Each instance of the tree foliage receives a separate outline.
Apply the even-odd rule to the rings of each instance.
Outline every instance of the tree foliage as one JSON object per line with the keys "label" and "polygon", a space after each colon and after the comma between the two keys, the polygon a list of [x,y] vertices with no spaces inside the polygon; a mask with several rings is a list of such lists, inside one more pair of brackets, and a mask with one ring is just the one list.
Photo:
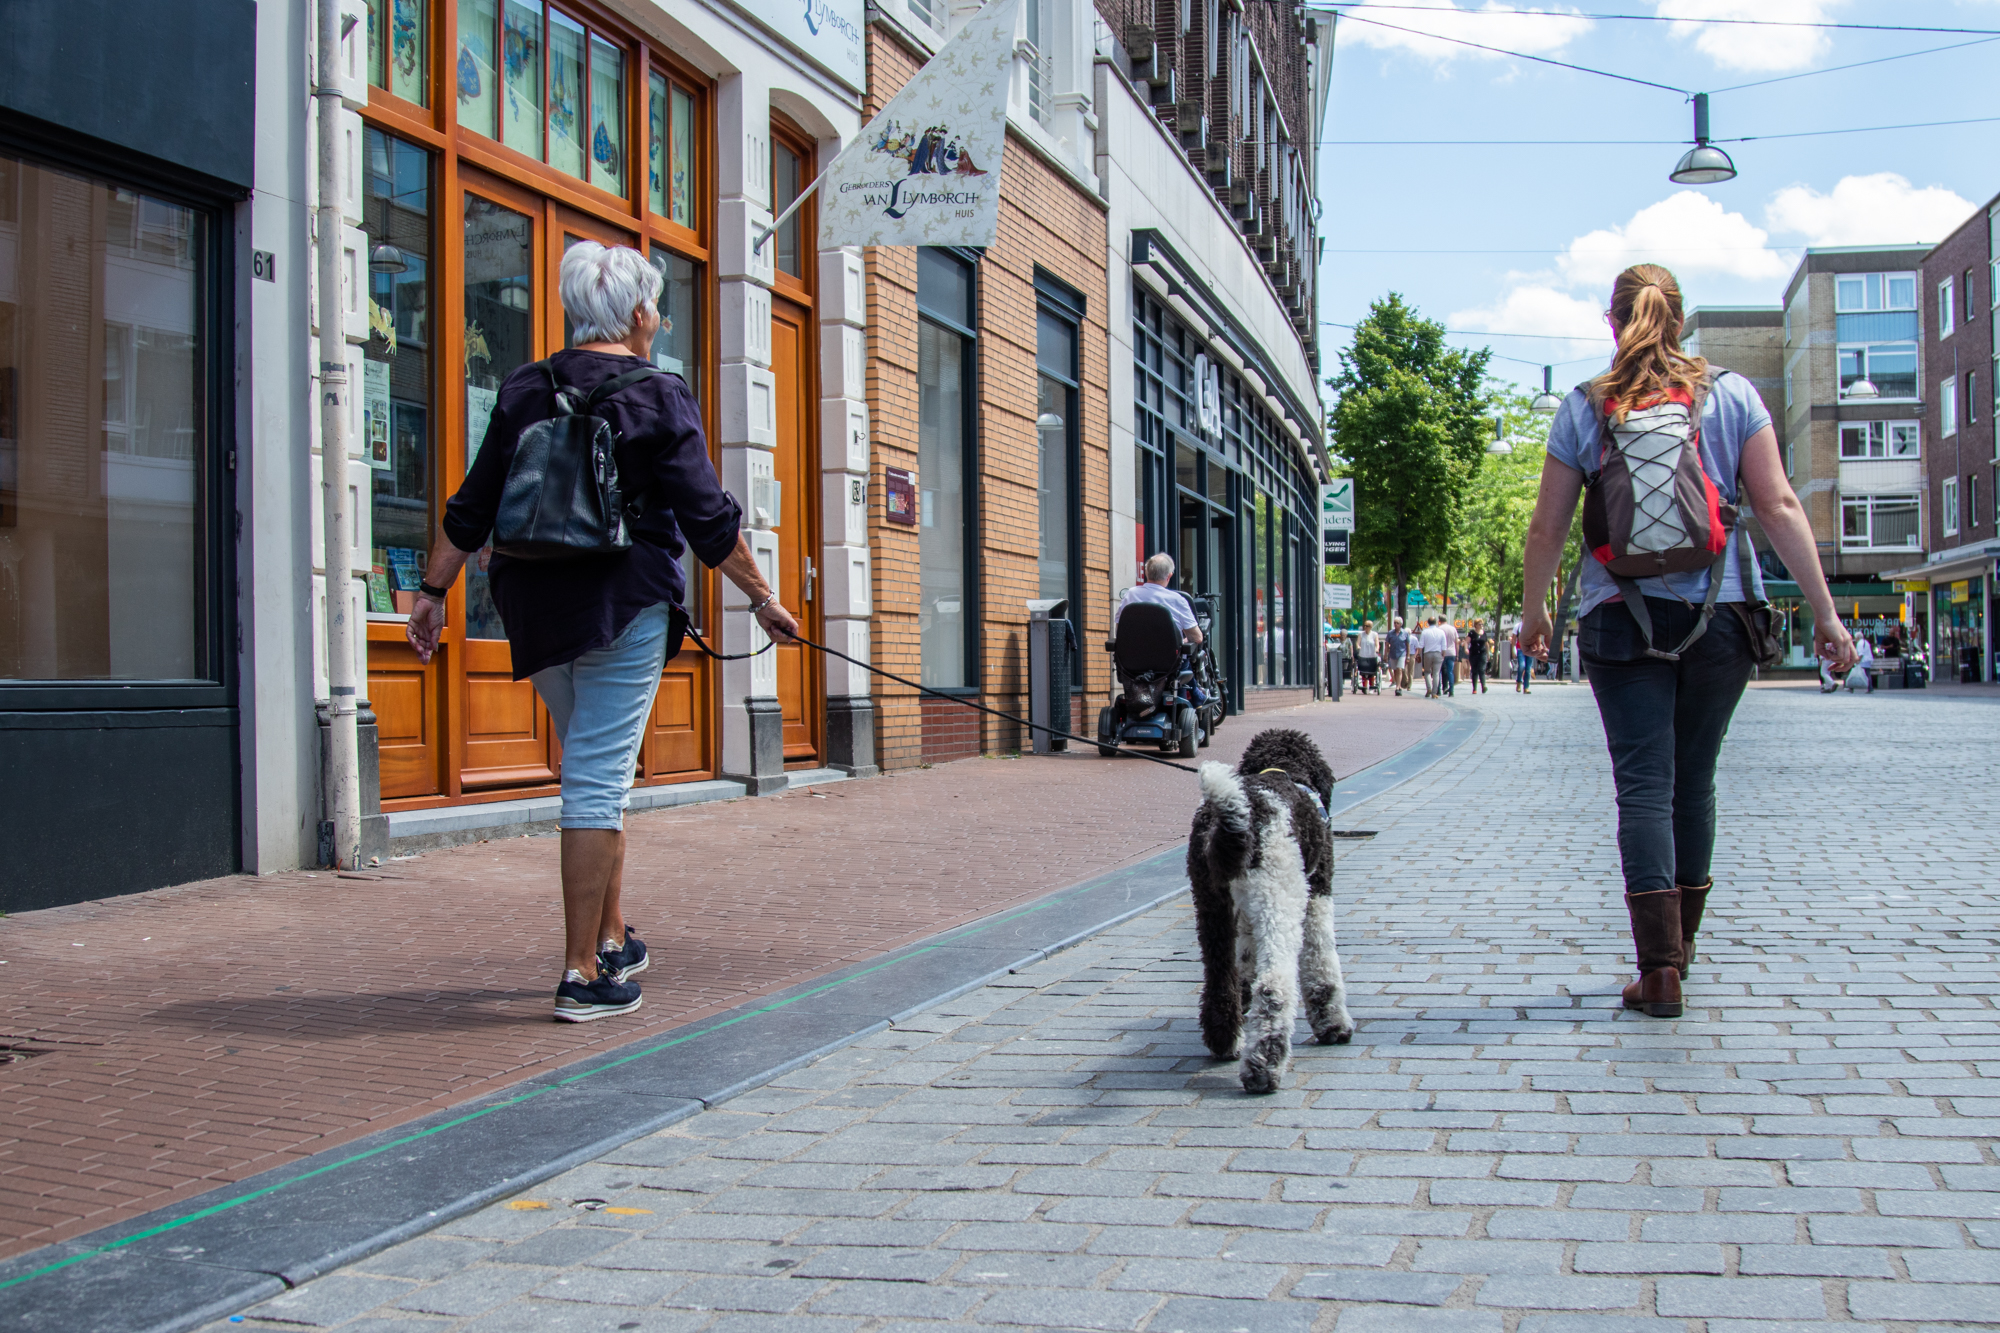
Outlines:
{"label": "tree foliage", "polygon": [[1522,561],[1527,527],[1535,504],[1551,420],[1528,411],[1532,396],[1494,384],[1491,398],[1503,418],[1502,436],[1512,448],[1512,454],[1486,456],[1468,491],[1460,534],[1464,563],[1457,582],[1471,599],[1497,616],[1519,615],[1523,570]]}
{"label": "tree foliage", "polygon": [[1399,608],[1410,580],[1425,567],[1442,562],[1462,521],[1467,491],[1480,468],[1492,430],[1485,379],[1490,349],[1471,352],[1446,346],[1443,325],[1424,319],[1396,293],[1373,303],[1340,357],[1340,372],[1328,382],[1338,397],[1331,419],[1332,435],[1355,480],[1356,509],[1351,558],[1361,571],[1393,586]]}

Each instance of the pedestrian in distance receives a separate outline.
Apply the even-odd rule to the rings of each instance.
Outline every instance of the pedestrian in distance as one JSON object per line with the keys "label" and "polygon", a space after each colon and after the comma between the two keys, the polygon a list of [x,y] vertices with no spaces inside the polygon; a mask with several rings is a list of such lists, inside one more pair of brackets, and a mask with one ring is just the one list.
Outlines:
{"label": "pedestrian in distance", "polygon": [[1436,697],[1441,692],[1441,672],[1445,641],[1438,617],[1433,616],[1427,619],[1419,639],[1426,698]]}
{"label": "pedestrian in distance", "polygon": [[[1713,885],[1710,869],[1717,831],[1716,762],[1731,716],[1769,639],[1754,610],[1764,605],[1762,580],[1733,506],[1747,499],[1778,555],[1793,573],[1814,614],[1815,652],[1841,670],[1855,662],[1855,648],[1832,603],[1809,522],[1786,476],[1768,413],[1750,381],[1682,352],[1683,297],[1670,271],[1643,263],[1618,275],[1607,314],[1616,347],[1611,368],[1568,394],[1552,423],[1539,493],[1525,545],[1522,649],[1545,661],[1556,645],[1546,602],[1584,486],[1593,488],[1583,515],[1590,558],[1582,560],[1578,647],[1606,734],[1618,809],[1618,845],[1639,977],[1624,989],[1623,1004],[1659,1018],[1683,1013],[1682,980],[1695,958],[1698,929]],[[1594,523],[1616,527],[1622,519],[1633,526],[1618,539],[1631,551],[1688,553],[1687,568],[1638,580],[1610,570],[1615,548],[1590,535]],[[1681,502],[1657,507],[1663,488],[1626,464],[1650,450],[1667,482],[1711,497],[1704,514]],[[1678,537],[1664,538],[1646,522],[1677,524]]]}
{"label": "pedestrian in distance", "polygon": [[[775,640],[788,641],[799,628],[760,573],[741,526],[740,505],[722,488],[710,460],[697,403],[682,378],[652,366],[651,345],[664,324],[656,303],[664,280],[638,250],[582,241],[563,254],[559,278],[561,301],[574,329],[574,346],[516,370],[504,381],[474,462],[447,505],[405,633],[421,661],[429,662],[444,627],[447,590],[476,552],[509,642],[514,680],[531,679],[562,745],[560,861],[566,944],[553,1017],[580,1023],[631,1012],[642,1002],[634,977],[651,963],[645,947],[623,916],[624,812],[664,664],[679,642],[678,609],[686,592],[680,559],[685,549],[739,587],[757,624]],[[538,449],[567,406],[604,421],[615,435],[629,547],[574,554],[484,552],[508,501],[508,523],[524,500],[530,510],[556,487],[555,445],[544,473],[535,471]]]}
{"label": "pedestrian in distance", "polygon": [[1466,651],[1468,663],[1469,682],[1473,694],[1488,692],[1485,684],[1488,650],[1488,641],[1485,634],[1483,618],[1474,618],[1466,643]]}
{"label": "pedestrian in distance", "polygon": [[1440,667],[1441,692],[1448,697],[1455,696],[1455,688],[1458,659],[1459,633],[1448,617],[1441,617],[1439,622],[1444,638],[1444,647]]}
{"label": "pedestrian in distance", "polygon": [[1392,686],[1392,697],[1399,697],[1410,684],[1407,666],[1408,656],[1411,650],[1410,636],[1404,628],[1404,620],[1400,617],[1393,617],[1389,631],[1384,640]]}

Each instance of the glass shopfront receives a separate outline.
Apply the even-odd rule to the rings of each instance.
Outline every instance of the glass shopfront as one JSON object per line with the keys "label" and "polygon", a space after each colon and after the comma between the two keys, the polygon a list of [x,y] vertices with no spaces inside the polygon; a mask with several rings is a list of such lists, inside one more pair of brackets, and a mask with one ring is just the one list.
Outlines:
{"label": "glass shopfront", "polygon": [[[665,276],[655,363],[683,377],[712,420],[710,82],[594,3],[533,0],[371,0],[366,152],[370,338],[363,350],[363,441],[371,470],[368,691],[380,728],[382,798],[389,809],[538,794],[558,781],[561,754],[532,686],[516,681],[480,553],[451,593],[441,651],[425,666],[410,652],[402,632],[442,509],[482,445],[500,386],[509,373],[568,344],[568,330],[556,288],[562,252],[582,239],[640,248]],[[641,783],[711,777],[719,763],[713,679],[700,661],[685,653],[666,669],[641,761]],[[698,624],[713,598],[712,575],[692,567],[687,599]]]}
{"label": "glass shopfront", "polygon": [[1140,544],[1146,554],[1166,550],[1178,563],[1176,587],[1217,598],[1218,653],[1233,708],[1243,706],[1243,687],[1311,685],[1315,680],[1314,648],[1318,613],[1316,529],[1309,535],[1305,521],[1316,518],[1317,488],[1288,437],[1262,404],[1254,387],[1209,355],[1199,338],[1143,286],[1134,289]]}
{"label": "glass shopfront", "polygon": [[1944,583],[1933,583],[1933,601],[1937,649],[1933,667],[1933,678],[1942,682],[1974,683],[1994,679],[1992,664],[1986,661],[1984,614],[1986,610],[1988,580],[1980,575]]}

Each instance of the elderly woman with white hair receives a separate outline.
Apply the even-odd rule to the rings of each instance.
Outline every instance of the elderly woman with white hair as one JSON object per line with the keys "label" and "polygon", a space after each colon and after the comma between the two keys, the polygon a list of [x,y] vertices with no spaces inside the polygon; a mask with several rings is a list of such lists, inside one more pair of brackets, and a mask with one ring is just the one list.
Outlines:
{"label": "elderly woman with white hair", "polygon": [[789,639],[798,627],[762,576],[740,528],[740,507],[722,487],[711,462],[697,404],[680,376],[654,369],[648,355],[663,321],[656,305],[663,278],[636,250],[584,242],[566,252],[560,270],[560,296],[574,327],[575,346],[512,372],[501,386],[484,440],[445,513],[406,633],[422,661],[431,659],[444,624],[446,592],[465,563],[488,544],[521,433],[558,414],[555,384],[582,397],[617,377],[640,373],[590,408],[618,434],[624,492],[643,496],[641,512],[627,523],[632,545],[622,552],[565,559],[521,560],[494,553],[488,570],[493,599],[507,633],[515,679],[530,679],[549,711],[562,746],[561,872],[567,953],[555,1001],[556,1020],[582,1022],[633,1011],[642,1001],[634,976],[651,960],[622,915],[623,817],[638,753],[668,650],[671,610],[686,594],[680,558],[685,548],[745,591],[758,624],[777,640]]}

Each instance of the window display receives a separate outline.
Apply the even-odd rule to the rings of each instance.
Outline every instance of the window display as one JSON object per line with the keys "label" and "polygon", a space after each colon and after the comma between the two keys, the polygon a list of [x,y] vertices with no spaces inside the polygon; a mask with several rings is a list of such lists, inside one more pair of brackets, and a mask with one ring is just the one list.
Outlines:
{"label": "window display", "polygon": [[432,521],[430,404],[432,400],[431,263],[433,227],[430,154],[418,146],[372,128],[366,132],[367,191],[363,227],[369,242],[369,341],[364,346],[362,396],[363,446],[373,477],[372,512],[373,549],[368,584],[368,612],[407,615],[414,604],[417,574],[427,557]]}

